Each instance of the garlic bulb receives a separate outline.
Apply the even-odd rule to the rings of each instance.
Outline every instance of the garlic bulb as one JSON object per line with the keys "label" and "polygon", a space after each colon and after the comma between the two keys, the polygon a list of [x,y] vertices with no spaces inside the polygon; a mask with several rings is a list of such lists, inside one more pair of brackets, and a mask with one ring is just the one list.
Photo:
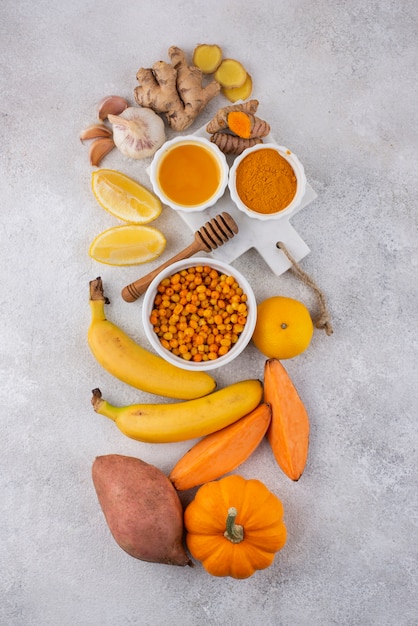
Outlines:
{"label": "garlic bulb", "polygon": [[116,146],[124,155],[134,159],[140,159],[152,156],[156,151],[164,142],[166,138],[164,122],[153,110],[145,107],[128,107],[119,115],[108,114],[108,119],[113,128],[113,139]]}

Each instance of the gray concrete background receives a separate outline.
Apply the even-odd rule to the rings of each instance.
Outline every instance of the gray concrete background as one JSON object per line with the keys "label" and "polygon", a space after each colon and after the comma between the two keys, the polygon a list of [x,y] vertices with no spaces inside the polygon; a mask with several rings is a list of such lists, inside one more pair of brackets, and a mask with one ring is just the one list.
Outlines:
{"label": "gray concrete background", "polygon": [[[418,625],[417,510],[417,144],[418,6],[415,1],[273,0],[256,3],[246,0],[125,2],[4,0],[0,6],[1,110],[1,297],[0,400],[1,404],[0,623],[5,626],[192,626],[196,624],[254,626],[414,626]],[[167,58],[167,49],[175,43],[190,53],[197,42],[220,43],[226,55],[240,59],[253,77],[255,98],[277,141],[295,150],[318,197],[291,222],[312,250],[301,264],[327,295],[335,331],[332,338],[317,330],[308,351],[285,364],[308,408],[312,429],[308,468],[296,485],[280,472],[266,443],[238,470],[244,477],[260,479],[284,501],[289,541],[270,568],[244,581],[212,578],[199,566],[183,569],[140,562],[126,555],[110,537],[92,487],[90,472],[95,455],[116,453],[138,456],[167,472],[191,443],[146,445],[128,439],[90,408],[90,390],[97,385],[116,405],[151,399],[108,376],[94,361],[87,346],[89,280],[100,274],[111,302],[107,314],[140,341],[145,342],[140,319],[141,303],[129,305],[120,299],[120,288],[158,264],[138,269],[100,266],[87,256],[91,238],[116,222],[98,206],[91,192],[88,147],[79,143],[79,131],[94,121],[96,103],[113,92],[131,99],[138,68]],[[289,272],[275,277],[254,249],[233,262],[251,282],[258,301],[274,293],[296,297],[316,312],[315,296]],[[264,359],[251,345],[231,367],[214,371],[219,385],[262,374]],[[163,261],[189,243],[190,233],[178,216],[166,209],[155,224],[169,237]],[[129,162],[114,150],[103,163],[146,182],[145,163]],[[191,130],[200,127],[225,101],[213,100]]]}

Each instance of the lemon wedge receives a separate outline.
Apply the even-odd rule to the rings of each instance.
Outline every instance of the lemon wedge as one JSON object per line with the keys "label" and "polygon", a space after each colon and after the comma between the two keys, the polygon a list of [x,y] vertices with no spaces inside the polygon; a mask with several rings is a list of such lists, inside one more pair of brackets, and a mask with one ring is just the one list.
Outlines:
{"label": "lemon wedge", "polygon": [[132,224],[115,227],[108,229],[97,235],[91,244],[89,250],[90,257],[101,263],[116,266],[124,266],[142,264],[150,261],[156,258],[164,251],[166,244],[166,240],[164,236],[158,229],[148,226]]}
{"label": "lemon wedge", "polygon": [[94,195],[101,206],[115,217],[132,224],[146,224],[157,218],[160,214],[162,210],[162,205],[160,201],[154,194],[134,180],[126,175],[116,170],[106,169],[98,169],[92,173],[92,187]]}

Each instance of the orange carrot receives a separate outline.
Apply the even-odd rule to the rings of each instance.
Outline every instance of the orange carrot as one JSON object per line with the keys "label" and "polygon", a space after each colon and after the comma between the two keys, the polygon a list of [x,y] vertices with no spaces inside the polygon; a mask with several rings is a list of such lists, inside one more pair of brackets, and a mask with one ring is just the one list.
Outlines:
{"label": "orange carrot", "polygon": [[293,480],[297,481],[303,473],[307,461],[309,441],[309,418],[305,407],[298,394],[296,389],[287,372],[279,360],[273,358],[266,360],[264,374],[264,399],[271,405],[272,413],[272,419],[267,433],[267,437],[277,462],[285,474]]}
{"label": "orange carrot", "polygon": [[234,423],[205,437],[195,444],[177,463],[173,468],[169,477],[177,490],[186,490],[216,479],[233,470],[241,464],[250,456],[260,443],[265,435],[271,420],[271,409],[267,403],[261,403],[258,407]]}

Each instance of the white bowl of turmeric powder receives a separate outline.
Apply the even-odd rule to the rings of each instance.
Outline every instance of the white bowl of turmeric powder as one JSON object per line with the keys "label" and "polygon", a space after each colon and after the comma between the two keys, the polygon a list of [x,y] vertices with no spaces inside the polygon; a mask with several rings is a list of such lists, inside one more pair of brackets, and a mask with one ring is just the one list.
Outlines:
{"label": "white bowl of turmeric powder", "polygon": [[230,169],[229,180],[228,184],[231,197],[237,208],[251,218],[262,220],[279,219],[290,214],[300,205],[306,190],[306,178],[303,166],[295,154],[285,147],[272,143],[266,143],[256,145],[243,151],[235,160]]}
{"label": "white bowl of turmeric powder", "polygon": [[210,257],[200,257],[196,256],[178,261],[163,269],[153,280],[144,295],[142,313],[142,321],[146,336],[156,353],[170,363],[186,370],[197,371],[211,370],[228,364],[241,354],[250,341],[255,327],[257,315],[257,306],[254,293],[250,285],[243,275],[230,265]]}
{"label": "white bowl of turmeric powder", "polygon": [[188,212],[203,211],[217,202],[223,195],[227,186],[229,171],[228,163],[225,156],[217,146],[205,138],[193,135],[187,135],[174,138],[164,143],[156,152],[151,163],[149,171],[151,183],[154,191],[161,201],[173,209]]}

